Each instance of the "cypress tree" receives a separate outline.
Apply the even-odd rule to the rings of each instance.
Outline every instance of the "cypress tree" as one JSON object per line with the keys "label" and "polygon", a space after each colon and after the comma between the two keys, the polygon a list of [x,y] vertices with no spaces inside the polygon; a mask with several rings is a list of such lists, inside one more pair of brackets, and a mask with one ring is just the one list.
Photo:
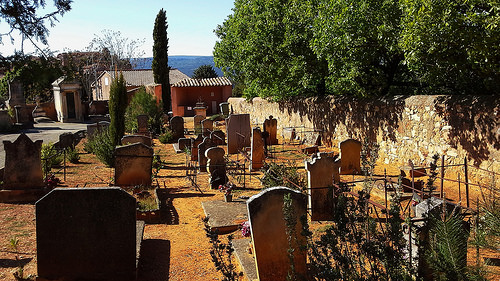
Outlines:
{"label": "cypress tree", "polygon": [[111,120],[109,129],[114,147],[121,142],[120,141],[124,134],[125,130],[125,113],[127,105],[127,94],[126,83],[121,72],[120,75],[114,79],[110,87],[109,111]]}
{"label": "cypress tree", "polygon": [[162,85],[162,92],[163,108],[164,112],[168,112],[171,108],[171,96],[169,76],[168,57],[168,45],[167,28],[168,26],[166,18],[166,14],[165,10],[161,9],[158,14],[156,18],[153,33],[153,38],[154,42],[153,47],[153,55],[152,68],[154,76],[154,82]]}

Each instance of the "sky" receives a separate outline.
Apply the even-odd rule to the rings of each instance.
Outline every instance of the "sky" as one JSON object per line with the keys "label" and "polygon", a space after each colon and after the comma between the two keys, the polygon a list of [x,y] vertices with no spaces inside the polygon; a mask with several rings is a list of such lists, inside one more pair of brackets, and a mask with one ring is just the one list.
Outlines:
{"label": "sky", "polygon": [[[234,0],[187,0],[183,1],[173,0],[85,0],[73,0],[72,9],[63,16],[58,16],[59,21],[53,28],[47,23],[46,25],[49,29],[48,45],[51,51],[58,53],[66,51],[84,51],[95,36],[100,34],[105,29],[121,32],[122,37],[132,39],[146,39],[141,48],[144,52],[144,57],[152,57],[152,49],[153,43],[152,34],[156,16],[162,7],[166,12],[168,26],[167,33],[169,40],[168,56],[179,55],[211,56],[217,38],[213,30],[231,14],[234,6]],[[15,41],[13,45],[9,38],[4,36],[0,45],[0,53],[4,56],[8,56],[21,49],[21,43],[20,36],[15,36]],[[24,54],[30,53],[36,50],[29,41],[25,40],[24,45]],[[0,34],[8,30],[8,25],[0,18]],[[47,0],[47,10],[53,10],[52,1]],[[38,42],[38,46],[45,46]]]}

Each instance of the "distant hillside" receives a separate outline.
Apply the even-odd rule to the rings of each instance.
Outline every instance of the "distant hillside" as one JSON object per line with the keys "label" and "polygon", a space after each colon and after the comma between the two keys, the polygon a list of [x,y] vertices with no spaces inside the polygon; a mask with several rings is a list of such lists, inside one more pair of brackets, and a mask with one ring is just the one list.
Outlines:
{"label": "distant hillside", "polygon": [[[169,60],[168,63],[172,68],[176,68],[190,77],[192,76],[195,69],[202,65],[209,65],[213,66],[219,76],[223,76],[222,71],[214,66],[213,56],[169,56]],[[134,69],[151,69],[152,61],[153,58],[144,58],[136,59],[132,60],[132,64],[135,65]]]}

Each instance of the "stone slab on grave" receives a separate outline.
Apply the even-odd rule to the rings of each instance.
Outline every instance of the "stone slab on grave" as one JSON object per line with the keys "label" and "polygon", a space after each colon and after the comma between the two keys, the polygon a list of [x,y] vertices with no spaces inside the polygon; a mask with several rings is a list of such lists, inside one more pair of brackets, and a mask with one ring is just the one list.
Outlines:
{"label": "stone slab on grave", "polygon": [[207,201],[202,202],[202,206],[205,214],[209,219],[208,223],[212,231],[219,231],[219,234],[229,233],[238,230],[239,226],[244,222],[248,220],[247,206],[244,200],[235,199],[231,202],[224,202],[223,200]]}
{"label": "stone slab on grave", "polygon": [[340,176],[339,172],[340,162],[337,158],[337,156],[332,157],[330,153],[319,153],[311,160],[305,160],[305,169],[307,170],[308,190],[308,202],[311,209],[311,221],[326,221],[333,220],[333,216],[332,212],[333,208],[334,200],[333,188],[327,188],[333,186],[334,183],[340,182]]}
{"label": "stone slab on grave", "polygon": [[75,144],[75,137],[78,138],[77,136],[70,132],[65,132],[59,136],[59,141],[57,144],[57,148],[61,149],[68,148],[74,148]]}
{"label": "stone slab on grave", "polygon": [[265,120],[263,125],[264,129],[264,131],[268,133],[268,135],[266,141],[267,145],[274,145],[278,144],[277,135],[277,119],[273,118],[271,114],[268,119]]}
{"label": "stone slab on grave", "polygon": [[232,240],[232,244],[236,258],[241,267],[243,271],[244,275],[248,279],[245,279],[251,281],[254,280],[258,280],[256,268],[255,259],[251,251],[249,251],[249,246],[251,243],[251,238],[245,238],[243,239],[236,239]]}
{"label": "stone slab on grave", "polygon": [[213,130],[211,134],[210,132],[210,138],[215,145],[225,145],[226,143],[226,135],[223,131],[219,130],[215,130],[214,132]]}
{"label": "stone slab on grave", "polygon": [[198,135],[196,139],[193,140],[191,148],[191,161],[198,161],[198,145],[203,141],[203,137],[202,135]]}
{"label": "stone slab on grave", "polygon": [[122,137],[121,142],[122,145],[125,145],[137,143],[141,143],[151,147],[153,143],[153,141],[150,137],[142,135],[126,135]]}
{"label": "stone slab on grave", "polygon": [[152,161],[154,152],[152,148],[141,143],[131,144],[115,148],[115,185],[120,186],[133,186],[137,185],[150,186],[152,181],[151,179],[152,171]]}
{"label": "stone slab on grave", "polygon": [[176,153],[181,153],[185,151],[185,149],[191,150],[191,145],[193,141],[193,139],[191,138],[179,138],[177,142],[173,144],[174,149]]}
{"label": "stone slab on grave", "polygon": [[360,166],[361,149],[362,147],[361,142],[353,139],[349,139],[344,141],[339,144],[340,147],[341,165],[340,173],[344,175],[347,174],[349,175],[354,174],[361,174],[361,164]]}
{"label": "stone slab on grave", "polygon": [[24,96],[24,88],[22,82],[19,80],[15,79],[12,81],[8,82],[9,97],[7,101],[5,102],[6,104],[9,108],[13,108],[16,106],[21,105],[21,106],[26,104]]}
{"label": "stone slab on grave", "polygon": [[[265,281],[270,280],[276,281],[287,280],[287,275],[290,269],[290,258],[288,252],[291,246],[293,252],[295,273],[298,275],[299,279],[305,278],[307,273],[306,260],[306,251],[301,247],[306,245],[306,241],[305,237],[301,235],[302,227],[300,219],[306,215],[307,203],[306,195],[294,190],[284,187],[273,187],[264,190],[258,194],[251,197],[247,202],[248,213],[253,244],[253,248],[259,280]],[[295,230],[296,236],[293,238],[290,247],[285,222],[285,217],[283,209],[285,195],[290,196],[292,202],[290,207],[293,211],[292,217],[295,218]]]}
{"label": "stone slab on grave", "polygon": [[136,224],[136,199],[118,187],[105,187],[103,188],[56,188],[36,203],[36,223],[38,280],[100,280],[120,280],[131,281],[136,279],[138,247],[142,239],[143,224]]}
{"label": "stone slab on grave", "polygon": [[212,147],[207,149],[205,153],[206,158],[208,159],[207,164],[207,169],[210,174],[209,182],[212,189],[217,189],[220,185],[224,185],[228,182],[228,178],[226,173],[226,169],[225,150],[219,147]]}
{"label": "stone slab on grave", "polygon": [[170,119],[170,128],[172,132],[174,140],[177,140],[181,138],[184,138],[184,121],[183,117],[177,116],[175,116]]}
{"label": "stone slab on grave", "polygon": [[229,103],[225,102],[223,102],[219,104],[220,109],[220,113],[221,112],[223,116],[228,116],[229,114]]}
{"label": "stone slab on grave", "polygon": [[245,147],[249,147],[251,143],[251,137],[250,114],[231,114],[226,120],[227,149],[227,154],[233,154],[238,153],[241,149]]}
{"label": "stone slab on grave", "polygon": [[264,145],[264,141],[262,137],[262,134],[259,128],[255,128],[252,130],[251,151],[251,164],[249,168],[250,172],[258,170],[263,167],[263,165],[265,158]]}

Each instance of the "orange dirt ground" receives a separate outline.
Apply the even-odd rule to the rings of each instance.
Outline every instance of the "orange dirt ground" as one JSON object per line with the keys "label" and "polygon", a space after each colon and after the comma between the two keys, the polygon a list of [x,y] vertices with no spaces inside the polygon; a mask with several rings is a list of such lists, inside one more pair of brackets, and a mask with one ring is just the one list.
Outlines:
{"label": "orange dirt ground", "polygon": [[[138,280],[150,281],[159,280],[222,280],[222,275],[217,272],[209,254],[210,248],[209,241],[204,232],[202,219],[204,215],[201,202],[212,200],[223,200],[223,194],[216,190],[210,190],[208,183],[208,173],[203,173],[198,176],[197,181],[203,193],[193,188],[185,177],[185,153],[175,154],[171,144],[160,144],[156,138],[153,149],[159,155],[166,166],[160,172],[157,178],[160,187],[169,193],[171,199],[170,217],[167,223],[146,225],[142,247]],[[36,262],[35,211],[34,204],[8,204],[0,203],[0,280],[14,280],[12,273],[17,270],[20,264],[24,265],[24,276],[36,275]],[[112,182],[113,170],[104,166],[93,155],[84,153],[82,142],[77,147],[81,154],[80,164],[68,164],[66,180],[63,179],[62,170],[55,175],[63,181],[59,187],[90,187],[109,186]],[[263,175],[259,171],[246,178],[246,189],[235,191],[234,196],[250,196],[259,192],[262,187],[258,178]],[[279,155],[277,161],[294,160],[302,168],[306,156],[297,152],[295,146],[280,146],[279,150],[284,150]],[[388,174],[399,174],[398,168],[383,165],[377,167],[375,173],[382,174],[385,167]],[[374,189],[373,199],[381,204],[384,204],[382,191]],[[448,198],[457,197],[457,192],[453,192],[450,187],[444,186]],[[499,280],[498,267],[488,267],[497,273],[491,276],[491,280]],[[475,249],[470,249],[469,263],[476,261],[472,257]],[[480,193],[476,190],[472,190],[471,197],[476,198]],[[343,176],[343,180],[348,181],[356,177]],[[232,159],[242,159],[242,156],[235,155]],[[12,245],[16,239],[18,241],[17,248]],[[241,237],[239,232],[234,235],[236,239]],[[321,151],[328,150],[322,146]]]}

